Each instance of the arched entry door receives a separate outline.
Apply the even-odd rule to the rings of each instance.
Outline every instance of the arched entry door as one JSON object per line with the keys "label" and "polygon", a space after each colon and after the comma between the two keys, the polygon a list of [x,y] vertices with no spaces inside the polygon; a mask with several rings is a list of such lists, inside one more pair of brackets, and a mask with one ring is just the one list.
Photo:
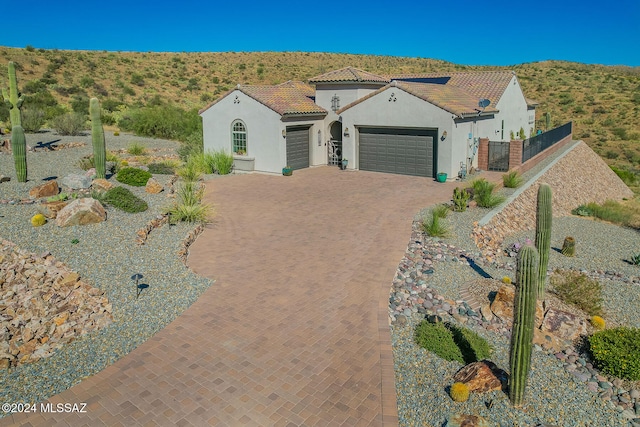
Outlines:
{"label": "arched entry door", "polygon": [[342,122],[336,121],[331,124],[329,132],[331,137],[327,146],[328,150],[328,165],[340,165],[342,160]]}

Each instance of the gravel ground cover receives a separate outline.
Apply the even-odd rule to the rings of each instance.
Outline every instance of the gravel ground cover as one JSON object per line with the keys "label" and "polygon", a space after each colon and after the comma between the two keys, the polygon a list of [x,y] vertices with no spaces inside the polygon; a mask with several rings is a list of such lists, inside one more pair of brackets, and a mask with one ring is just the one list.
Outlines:
{"label": "gravel ground cover", "polygon": [[[0,203],[0,237],[13,242],[19,247],[38,254],[48,252],[80,274],[83,279],[104,291],[113,305],[114,323],[98,332],[85,335],[67,345],[49,358],[0,373],[0,400],[7,402],[38,402],[64,390],[118,360],[174,319],[188,307],[212,284],[210,280],[194,275],[177,257],[182,241],[194,227],[187,224],[167,225],[152,231],[144,246],[135,244],[136,231],[160,214],[162,209],[173,201],[165,193],[147,194],[142,187],[126,187],[149,204],[149,210],[136,214],[128,214],[107,206],[107,221],[98,224],[60,228],[52,221],[41,227],[32,227],[29,220],[37,211],[37,205],[31,205]],[[86,146],[52,151],[28,152],[27,157],[29,182],[23,183],[15,182],[12,155],[0,152],[0,172],[12,177],[11,182],[0,183],[0,200],[28,198],[28,190],[47,177],[62,178],[68,174],[84,172],[76,164],[80,158],[91,153],[91,134],[79,137],[60,137],[50,132],[27,135],[27,144],[33,146],[39,141],[46,142],[60,138],[60,143],[75,142],[86,142]],[[156,148],[152,155],[175,155],[176,142],[124,135],[116,137],[107,131],[107,150],[125,148],[132,142],[138,142],[149,148]],[[149,285],[136,300],[136,290],[130,277],[137,272],[143,275],[142,283]],[[169,181],[169,175],[153,175],[163,185]],[[124,187],[111,176],[110,182]]]}
{"label": "gravel ground cover", "polygon": [[[402,318],[402,322],[394,321],[391,326],[395,368],[399,418],[401,426],[444,426],[448,417],[454,414],[473,414],[481,416],[497,426],[537,426],[542,424],[561,426],[640,426],[640,405],[625,411],[617,404],[616,395],[628,397],[633,384],[612,385],[599,375],[582,355],[571,349],[554,354],[537,346],[534,352],[525,405],[523,409],[513,409],[505,392],[474,394],[464,403],[456,403],[448,396],[448,388],[453,382],[453,376],[463,364],[446,361],[417,346],[413,341],[414,327],[426,316],[423,307],[405,308],[404,302],[391,298],[391,318]],[[626,261],[640,243],[640,233],[635,230],[581,217],[554,218],[549,265],[550,271],[556,268],[579,270],[599,280],[603,287],[605,317],[610,323],[640,327],[640,269]],[[472,225],[487,213],[489,209],[475,208],[462,213],[451,212],[444,221],[451,231],[450,236],[443,239],[424,238],[424,243],[417,244],[419,239],[411,239],[406,257],[399,268],[400,280],[408,283],[400,286],[395,278],[392,294],[400,289],[415,289],[417,283],[427,287],[423,294],[427,304],[448,320],[459,323],[445,312],[453,301],[464,311],[460,292],[484,275],[500,280],[504,276],[515,277],[515,258],[503,254],[490,263],[483,260],[471,237]],[[509,342],[507,335],[488,330],[483,322],[469,316],[466,325],[487,339],[494,349],[491,360],[508,372]],[[565,257],[558,252],[566,235],[577,240],[577,252],[574,258]],[[510,235],[501,246],[505,248],[513,242],[534,239],[534,231]],[[431,209],[425,209],[417,215],[414,229],[419,229],[419,222]],[[428,248],[429,259],[423,262],[417,248]],[[613,393],[607,393],[597,385],[603,379],[603,386],[613,388]],[[525,175],[531,177],[546,165],[542,164]],[[512,193],[513,189],[503,189],[504,194]]]}

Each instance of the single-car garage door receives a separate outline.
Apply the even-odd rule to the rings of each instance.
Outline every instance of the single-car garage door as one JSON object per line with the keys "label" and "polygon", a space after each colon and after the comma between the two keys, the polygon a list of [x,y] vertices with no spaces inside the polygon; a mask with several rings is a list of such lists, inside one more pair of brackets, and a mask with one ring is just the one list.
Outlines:
{"label": "single-car garage door", "polygon": [[434,161],[435,155],[433,142],[437,137],[437,129],[409,129],[387,128],[372,128],[360,127],[359,132],[359,169],[363,170],[429,177],[434,177],[435,166]]}
{"label": "single-car garage door", "polygon": [[309,126],[301,127],[286,127],[286,145],[287,165],[295,170],[309,167]]}

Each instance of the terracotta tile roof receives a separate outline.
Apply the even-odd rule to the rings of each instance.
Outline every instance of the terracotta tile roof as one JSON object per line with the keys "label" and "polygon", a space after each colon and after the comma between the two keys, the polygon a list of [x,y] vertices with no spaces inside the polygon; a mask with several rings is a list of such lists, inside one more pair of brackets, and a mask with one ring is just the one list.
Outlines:
{"label": "terracotta tile roof", "polygon": [[276,86],[283,87],[289,87],[297,89],[306,96],[311,98],[315,97],[315,88],[307,83],[300,81],[290,81],[284,82]]}
{"label": "terracotta tile roof", "polygon": [[446,86],[454,86],[463,89],[477,99],[476,102],[481,98],[489,99],[493,108],[497,104],[511,80],[516,74],[512,71],[471,71],[443,74],[413,74],[397,75],[387,76],[392,80],[407,80],[428,79],[435,82],[442,83]]}
{"label": "terracotta tile roof", "polygon": [[302,82],[287,82],[280,85],[239,85],[235,88],[231,90],[218,99],[199,111],[200,115],[224,98],[228,96],[236,90],[240,91],[278,113],[282,116],[291,115],[326,115],[328,112],[317,104],[306,95],[309,91],[297,83],[304,85]]}
{"label": "terracotta tile roof", "polygon": [[[338,115],[344,111],[385,90],[396,87],[406,92],[443,109],[459,117],[477,115],[480,111],[477,98],[466,91],[458,87],[448,85],[425,83],[420,83],[399,81],[395,81],[390,84],[382,88],[367,95],[337,111]],[[499,111],[490,105],[483,110],[484,114],[496,113]]]}
{"label": "terracotta tile roof", "polygon": [[342,82],[360,82],[383,83],[389,83],[389,79],[385,77],[374,74],[351,67],[346,67],[341,69],[332,71],[326,73],[309,79],[309,83],[319,83]]}

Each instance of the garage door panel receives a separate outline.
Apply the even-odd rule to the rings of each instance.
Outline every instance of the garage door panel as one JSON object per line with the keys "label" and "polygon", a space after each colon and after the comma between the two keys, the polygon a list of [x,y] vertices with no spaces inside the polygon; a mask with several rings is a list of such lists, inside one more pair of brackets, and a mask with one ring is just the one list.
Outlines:
{"label": "garage door panel", "polygon": [[362,128],[360,132],[359,149],[359,169],[366,170],[429,177],[433,176],[433,140],[438,131],[427,129],[386,129]]}
{"label": "garage door panel", "polygon": [[287,163],[293,170],[301,169],[309,167],[309,127],[287,127],[286,134],[286,145]]}

